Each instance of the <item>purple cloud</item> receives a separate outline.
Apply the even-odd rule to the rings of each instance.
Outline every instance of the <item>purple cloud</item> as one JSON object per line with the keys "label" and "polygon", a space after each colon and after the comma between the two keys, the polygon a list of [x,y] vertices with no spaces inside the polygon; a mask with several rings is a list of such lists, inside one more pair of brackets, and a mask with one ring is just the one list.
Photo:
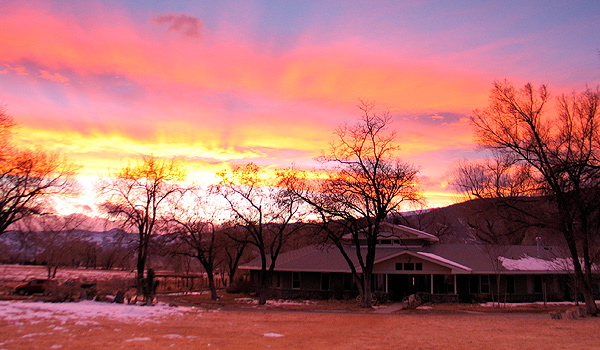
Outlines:
{"label": "purple cloud", "polygon": [[164,14],[160,14],[153,17],[152,21],[160,25],[167,25],[167,30],[172,31],[179,32],[186,36],[191,37],[200,37],[202,31],[204,27],[204,23],[199,19],[195,17],[185,14],[166,13]]}

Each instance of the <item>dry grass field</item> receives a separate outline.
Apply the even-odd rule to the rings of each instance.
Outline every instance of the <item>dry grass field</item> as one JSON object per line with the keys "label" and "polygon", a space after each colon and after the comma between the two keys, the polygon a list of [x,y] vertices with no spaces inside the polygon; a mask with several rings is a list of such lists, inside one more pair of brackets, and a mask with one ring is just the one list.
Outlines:
{"label": "dry grass field", "polygon": [[[164,295],[159,298],[161,305],[154,307],[112,304],[87,301],[80,303],[42,303],[43,296],[19,297],[7,292],[16,281],[31,278],[33,271],[5,267],[1,272],[3,276],[0,299],[0,349],[186,349],[453,349],[600,349],[600,318],[588,318],[573,320],[553,320],[547,315],[550,310],[566,310],[567,305],[490,308],[475,304],[457,304],[427,305],[419,310],[395,311],[387,314],[374,310],[365,311],[350,301],[271,301],[267,306],[257,307],[250,298],[224,293],[219,301],[209,301],[208,294]],[[98,275],[94,280],[101,281]]]}
{"label": "dry grass field", "polygon": [[[552,320],[540,314],[515,314],[493,313],[488,314],[414,313],[379,314],[336,311],[304,312],[255,308],[231,311],[175,308],[179,312],[148,318],[130,318],[123,320],[107,317],[94,317],[66,318],[57,313],[56,317],[42,318],[29,317],[15,320],[0,319],[0,349],[258,349],[596,349],[600,348],[600,318],[588,318],[577,320]],[[141,306],[128,306],[133,309]]]}

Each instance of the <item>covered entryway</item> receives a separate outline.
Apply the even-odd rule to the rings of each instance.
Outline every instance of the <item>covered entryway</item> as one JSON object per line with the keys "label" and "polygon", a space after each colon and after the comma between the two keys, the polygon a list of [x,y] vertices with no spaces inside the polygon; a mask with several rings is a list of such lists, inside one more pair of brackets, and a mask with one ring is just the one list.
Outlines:
{"label": "covered entryway", "polygon": [[430,283],[431,283],[430,275],[416,274],[388,274],[388,292],[391,300],[401,301],[405,297],[409,295],[421,292],[424,293],[430,293],[431,287]]}

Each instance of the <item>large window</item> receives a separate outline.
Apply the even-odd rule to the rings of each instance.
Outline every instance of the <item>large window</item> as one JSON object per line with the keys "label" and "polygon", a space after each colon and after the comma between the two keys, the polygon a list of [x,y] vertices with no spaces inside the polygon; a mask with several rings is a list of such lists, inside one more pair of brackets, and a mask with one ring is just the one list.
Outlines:
{"label": "large window", "polygon": [[534,293],[543,293],[543,285],[542,276],[540,275],[535,275],[533,276],[534,284]]}
{"label": "large window", "polygon": [[490,282],[489,275],[480,275],[480,293],[486,294],[490,293]]}
{"label": "large window", "polygon": [[450,294],[454,293],[454,275],[433,275],[433,280],[434,294]]}
{"label": "large window", "polygon": [[292,289],[300,289],[301,285],[300,273],[298,272],[292,272]]}
{"label": "large window", "polygon": [[509,294],[514,294],[515,292],[515,276],[513,275],[507,275],[506,278],[506,292]]}
{"label": "large window", "polygon": [[352,274],[344,274],[343,277],[343,289],[346,290],[351,290],[353,291],[357,289]]}
{"label": "large window", "polygon": [[321,276],[321,290],[326,291],[330,290],[330,274],[326,273],[322,273]]}

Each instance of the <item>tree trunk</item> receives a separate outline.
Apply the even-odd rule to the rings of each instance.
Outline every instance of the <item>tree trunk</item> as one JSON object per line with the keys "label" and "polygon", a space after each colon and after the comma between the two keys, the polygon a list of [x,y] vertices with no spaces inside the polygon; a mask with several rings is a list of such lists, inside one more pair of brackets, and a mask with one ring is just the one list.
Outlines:
{"label": "tree trunk", "polygon": [[587,314],[593,316],[598,316],[600,312],[594,298],[594,295],[591,286],[585,281],[585,277],[581,269],[576,269],[576,282],[578,286],[580,286],[583,296],[586,307]]}
{"label": "tree trunk", "polygon": [[136,286],[137,293],[138,295],[142,295],[143,294],[142,285],[143,287],[144,277],[145,263],[145,259],[143,259],[138,255],[137,265]]}
{"label": "tree trunk", "polygon": [[[568,247],[571,253],[575,275],[576,283],[581,289],[586,306],[587,313],[592,316],[598,316],[600,311],[595,302],[592,288],[592,284],[587,281],[581,265],[573,233],[568,228],[563,230],[563,234],[567,242]],[[564,227],[568,227],[563,222]]]}
{"label": "tree trunk", "polygon": [[216,286],[215,284],[213,271],[211,269],[210,271],[205,269],[207,273],[208,282],[209,286],[209,289],[211,293],[211,299],[214,300],[218,300],[219,298],[217,294]]}
{"label": "tree trunk", "polygon": [[265,305],[268,297],[269,295],[271,278],[271,274],[269,270],[264,270],[266,271],[261,271],[260,276],[259,297],[259,305]]}
{"label": "tree trunk", "polygon": [[147,245],[144,236],[140,233],[140,240],[138,248],[137,265],[137,277],[136,275],[137,283],[137,287],[136,287],[138,295],[143,295],[143,288],[142,284],[144,283],[144,276],[146,264],[147,254]]}
{"label": "tree trunk", "polygon": [[372,274],[368,273],[365,273],[364,276],[362,283],[363,283],[362,301],[361,306],[365,308],[372,308],[372,291],[371,278]]}
{"label": "tree trunk", "polygon": [[233,268],[230,268],[229,271],[229,277],[228,286],[229,286],[233,285],[235,277],[237,271],[237,267]]}

